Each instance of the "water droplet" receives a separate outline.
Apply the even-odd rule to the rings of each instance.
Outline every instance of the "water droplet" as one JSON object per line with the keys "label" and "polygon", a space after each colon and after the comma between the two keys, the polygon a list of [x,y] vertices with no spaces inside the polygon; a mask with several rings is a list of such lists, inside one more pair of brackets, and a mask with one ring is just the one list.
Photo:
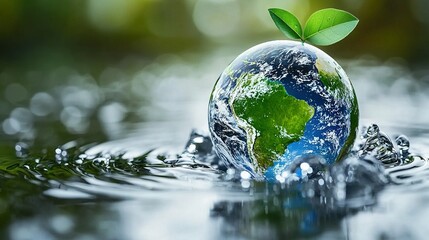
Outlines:
{"label": "water droplet", "polygon": [[62,150],[60,148],[56,148],[55,151],[56,154],[61,154]]}
{"label": "water droplet", "polygon": [[338,187],[335,192],[335,196],[338,201],[344,201],[346,198],[346,192],[343,185],[346,185],[343,183],[339,184],[338,183]]}
{"label": "water droplet", "polygon": [[311,198],[315,196],[315,192],[314,189],[311,188],[307,190],[307,197],[310,197]]}
{"label": "water droplet", "polygon": [[246,188],[245,189],[249,188],[251,184],[250,185],[250,181],[246,180],[242,181],[241,180],[241,184],[242,188]]}
{"label": "water droplet", "polygon": [[230,168],[227,170],[227,174],[230,175],[234,175],[236,171],[234,170],[236,169]]}
{"label": "water droplet", "polygon": [[236,174],[236,170],[233,168],[228,168],[226,172],[225,179],[227,181],[234,179],[236,179],[239,177]]}
{"label": "water droplet", "polygon": [[15,144],[15,147],[16,155],[18,158],[22,158],[27,157],[29,152],[29,148],[28,144],[27,144],[23,142],[19,142]]}
{"label": "water droplet", "polygon": [[379,134],[379,129],[378,125],[374,124],[372,124],[372,125],[368,127],[366,133],[367,137],[373,137]]}
{"label": "water droplet", "polygon": [[68,160],[68,152],[65,150],[61,148],[56,148],[55,151],[55,158],[57,162],[62,162]]}
{"label": "water droplet", "polygon": [[410,144],[409,139],[404,135],[400,135],[395,139],[396,143],[398,146],[399,152],[402,158],[407,158],[409,154],[409,150]]}
{"label": "water droplet", "polygon": [[212,153],[212,145],[211,141],[209,137],[201,133],[196,130],[193,130],[190,136],[185,148],[185,152],[193,154],[197,154],[200,156],[206,156],[211,153]]}
{"label": "water droplet", "polygon": [[110,158],[102,157],[98,157],[94,159],[93,158],[93,163],[104,165],[108,165],[110,162]]}
{"label": "water droplet", "polygon": [[387,134],[381,132],[376,124],[372,124],[367,130],[364,136],[364,142],[361,146],[359,152],[362,157],[369,155],[373,155],[376,159],[387,165],[396,165],[400,164],[400,155],[397,151],[392,141]]}
{"label": "water droplet", "polygon": [[187,148],[186,150],[190,153],[196,153],[196,145],[194,144],[190,144]]}
{"label": "water droplet", "polygon": [[202,137],[195,137],[195,138],[191,140],[195,143],[203,143],[204,142],[204,138]]}
{"label": "water droplet", "polygon": [[240,174],[241,179],[243,180],[247,180],[251,178],[251,177],[250,173],[246,171],[242,171]]}
{"label": "water droplet", "polygon": [[[319,156],[312,155],[308,155],[306,156],[300,157],[296,159],[295,158],[294,164],[291,165],[288,169],[288,170],[283,172],[282,175],[283,178],[288,178],[287,181],[288,182],[294,178],[301,179],[309,179],[313,178],[319,174],[325,167],[325,163],[326,163],[325,159]],[[283,176],[287,176],[288,177],[283,177]]]}
{"label": "water droplet", "polygon": [[309,164],[306,162],[304,162],[300,164],[300,167],[302,171],[306,171],[311,168]]}

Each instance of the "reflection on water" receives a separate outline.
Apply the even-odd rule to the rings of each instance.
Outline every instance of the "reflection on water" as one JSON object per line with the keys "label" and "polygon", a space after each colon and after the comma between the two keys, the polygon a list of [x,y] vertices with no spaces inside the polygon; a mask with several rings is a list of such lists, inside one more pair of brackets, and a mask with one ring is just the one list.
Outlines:
{"label": "reflection on water", "polygon": [[164,56],[149,64],[127,61],[103,70],[97,77],[70,69],[62,68],[48,72],[31,72],[22,75],[6,71],[0,74],[4,93],[0,101],[0,229],[1,239],[219,239],[227,238],[250,239],[266,239],[310,237],[329,239],[425,238],[425,227],[411,221],[424,222],[429,181],[425,180],[429,174],[427,162],[429,131],[426,125],[429,115],[422,110],[428,99],[425,73],[412,75],[408,70],[394,62],[374,63],[370,58],[348,62],[346,67],[359,97],[364,126],[361,139],[356,142],[353,152],[346,160],[326,170],[317,157],[298,159],[290,170],[277,177],[277,183],[253,182],[247,172],[240,172],[218,161],[207,136],[206,109],[209,93],[217,76],[234,54],[222,51],[208,54],[203,58],[194,55]]}

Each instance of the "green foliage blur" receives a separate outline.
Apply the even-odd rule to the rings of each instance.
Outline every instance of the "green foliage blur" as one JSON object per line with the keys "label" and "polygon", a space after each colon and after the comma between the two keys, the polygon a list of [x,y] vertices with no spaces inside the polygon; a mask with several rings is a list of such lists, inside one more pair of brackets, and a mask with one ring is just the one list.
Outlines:
{"label": "green foliage blur", "polygon": [[343,41],[333,46],[322,48],[334,57],[354,58],[363,55],[372,55],[380,59],[401,58],[410,63],[426,63],[429,49],[426,45],[429,40],[429,19],[426,15],[429,4],[427,0],[326,0],[322,1],[318,0],[64,0],[60,1],[48,0],[0,0],[0,66],[21,64],[32,65],[37,61],[68,64],[78,63],[83,59],[103,60],[116,59],[124,56],[133,55],[149,57],[165,53],[175,53],[185,51],[201,51],[208,48],[228,46],[241,50],[261,42],[284,38],[270,19],[267,8],[276,7],[287,9],[297,15],[300,20],[307,19],[312,12],[323,8],[332,7],[349,11],[360,19],[357,29]]}

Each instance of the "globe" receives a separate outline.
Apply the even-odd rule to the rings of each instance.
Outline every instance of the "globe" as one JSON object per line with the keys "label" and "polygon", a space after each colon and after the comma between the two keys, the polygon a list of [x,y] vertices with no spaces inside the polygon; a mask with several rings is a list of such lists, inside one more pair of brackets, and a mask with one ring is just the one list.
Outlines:
{"label": "globe", "polygon": [[358,126],[359,114],[357,99],[351,83],[345,72],[335,60],[319,49],[306,43],[285,40],[266,42],[251,48],[240,55],[225,69],[216,82],[209,101],[208,118],[210,134],[216,152],[222,160],[236,168],[247,171],[256,179],[274,179],[289,169],[294,162],[306,156],[316,156],[323,159],[326,166],[341,160],[347,155],[354,142]]}

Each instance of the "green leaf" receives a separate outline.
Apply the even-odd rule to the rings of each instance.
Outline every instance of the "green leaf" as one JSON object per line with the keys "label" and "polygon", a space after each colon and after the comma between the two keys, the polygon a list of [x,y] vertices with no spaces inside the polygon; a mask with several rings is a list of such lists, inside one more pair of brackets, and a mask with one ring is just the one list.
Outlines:
{"label": "green leaf", "polygon": [[349,13],[345,11],[331,8],[320,10],[312,14],[309,18],[306,24],[304,31],[304,40],[309,42],[315,45],[319,45],[324,46],[333,44],[345,38],[349,34],[351,33],[358,23],[359,21],[356,17]]}
{"label": "green leaf", "polygon": [[294,39],[302,39],[302,28],[300,23],[298,19],[291,13],[285,10],[280,9],[276,8],[272,8],[268,10],[271,16],[271,17],[278,28],[283,34],[289,38]]}

